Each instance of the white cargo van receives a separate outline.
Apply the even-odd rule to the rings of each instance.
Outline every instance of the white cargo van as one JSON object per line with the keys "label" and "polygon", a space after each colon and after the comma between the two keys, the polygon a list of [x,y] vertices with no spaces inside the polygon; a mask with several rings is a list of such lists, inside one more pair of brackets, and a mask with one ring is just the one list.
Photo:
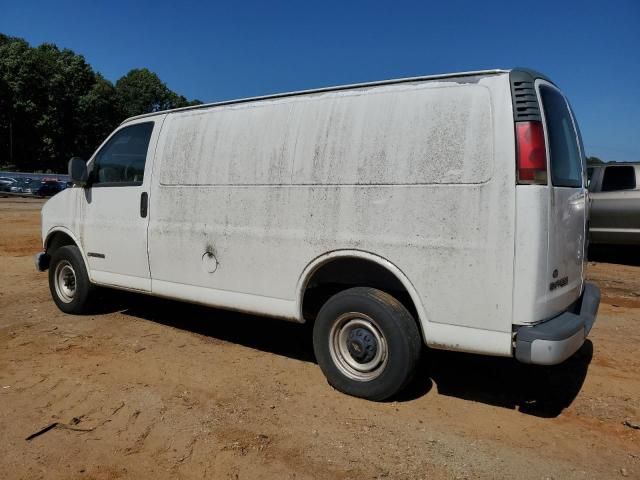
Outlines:
{"label": "white cargo van", "polygon": [[49,269],[50,292],[59,308],[68,313],[83,313],[99,285],[301,322],[314,322],[313,339],[316,359],[331,384],[343,392],[379,401],[393,395],[409,382],[424,344],[434,348],[503,356],[534,364],[558,364],[573,354],[583,343],[595,320],[600,290],[584,281],[587,204],[584,154],[577,124],[563,93],[547,78],[531,70],[516,69],[449,74],[320,89],[191,107],[139,116],[124,121],[86,163],[76,158],[69,163],[74,186],[51,198],[42,209],[43,252],[35,258],[39,270]]}

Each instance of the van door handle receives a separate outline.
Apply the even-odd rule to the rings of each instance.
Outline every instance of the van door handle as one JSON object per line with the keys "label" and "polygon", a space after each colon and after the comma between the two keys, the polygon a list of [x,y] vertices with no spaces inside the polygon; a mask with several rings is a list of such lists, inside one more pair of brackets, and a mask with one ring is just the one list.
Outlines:
{"label": "van door handle", "polygon": [[143,219],[147,217],[148,207],[148,193],[146,192],[142,192],[140,202],[140,215]]}

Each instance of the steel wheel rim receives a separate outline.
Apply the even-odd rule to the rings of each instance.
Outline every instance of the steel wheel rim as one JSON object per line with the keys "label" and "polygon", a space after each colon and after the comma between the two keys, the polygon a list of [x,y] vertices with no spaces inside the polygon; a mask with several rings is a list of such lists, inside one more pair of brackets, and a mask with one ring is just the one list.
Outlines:
{"label": "steel wheel rim", "polygon": [[77,283],[75,271],[69,261],[63,260],[57,264],[54,276],[55,289],[59,299],[65,303],[71,303],[75,297],[77,287]]}
{"label": "steel wheel rim", "polygon": [[[330,354],[334,363],[342,374],[353,380],[365,382],[375,379],[384,371],[388,358],[388,346],[385,338],[375,321],[370,317],[362,313],[350,312],[338,317],[331,329],[329,342]],[[372,358],[363,362],[353,356],[354,345],[349,336],[355,331],[364,332],[371,336],[371,341],[375,342],[376,348],[375,353]]]}

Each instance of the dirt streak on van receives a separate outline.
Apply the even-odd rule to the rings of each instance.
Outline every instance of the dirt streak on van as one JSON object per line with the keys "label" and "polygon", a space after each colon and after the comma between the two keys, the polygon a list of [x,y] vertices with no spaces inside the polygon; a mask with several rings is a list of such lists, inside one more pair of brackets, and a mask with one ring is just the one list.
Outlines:
{"label": "dirt streak on van", "polygon": [[431,76],[322,89],[186,108],[135,117],[122,123],[87,163],[75,158],[70,163],[70,173],[77,186],[51,199],[42,210],[44,251],[36,258],[40,269],[49,268],[52,296],[63,312],[84,312],[95,286],[106,286],[314,324],[314,345],[317,361],[331,384],[345,393],[380,400],[397,393],[410,379],[423,346],[514,357],[528,363],[551,364],[565,360],[581,346],[595,320],[600,297],[596,287],[584,283],[583,270],[587,214],[584,154],[577,124],[565,97],[549,79],[533,71],[518,69]]}

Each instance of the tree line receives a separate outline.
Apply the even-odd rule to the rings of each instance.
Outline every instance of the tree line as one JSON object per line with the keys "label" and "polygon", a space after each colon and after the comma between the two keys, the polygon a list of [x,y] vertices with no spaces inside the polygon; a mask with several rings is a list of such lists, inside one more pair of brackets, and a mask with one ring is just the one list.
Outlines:
{"label": "tree line", "polygon": [[169,89],[156,74],[145,68],[131,70],[114,84],[92,69],[83,56],[68,49],[61,49],[49,42],[32,48],[24,39],[0,34],[0,167],[24,171],[65,172],[68,159],[75,155],[87,159],[110,132],[127,117],[145,113],[202,103],[198,100],[191,101]]}
{"label": "tree line", "polygon": [[[49,42],[32,48],[24,39],[0,34],[0,167],[25,171],[64,172],[69,158],[77,156],[87,159],[110,132],[127,117],[150,112],[198,104],[199,100],[190,101],[169,89],[156,74],[145,68],[131,70],[113,84],[90,66],[82,56],[68,49],[61,49]],[[588,164],[603,163],[598,157],[589,157]]]}

